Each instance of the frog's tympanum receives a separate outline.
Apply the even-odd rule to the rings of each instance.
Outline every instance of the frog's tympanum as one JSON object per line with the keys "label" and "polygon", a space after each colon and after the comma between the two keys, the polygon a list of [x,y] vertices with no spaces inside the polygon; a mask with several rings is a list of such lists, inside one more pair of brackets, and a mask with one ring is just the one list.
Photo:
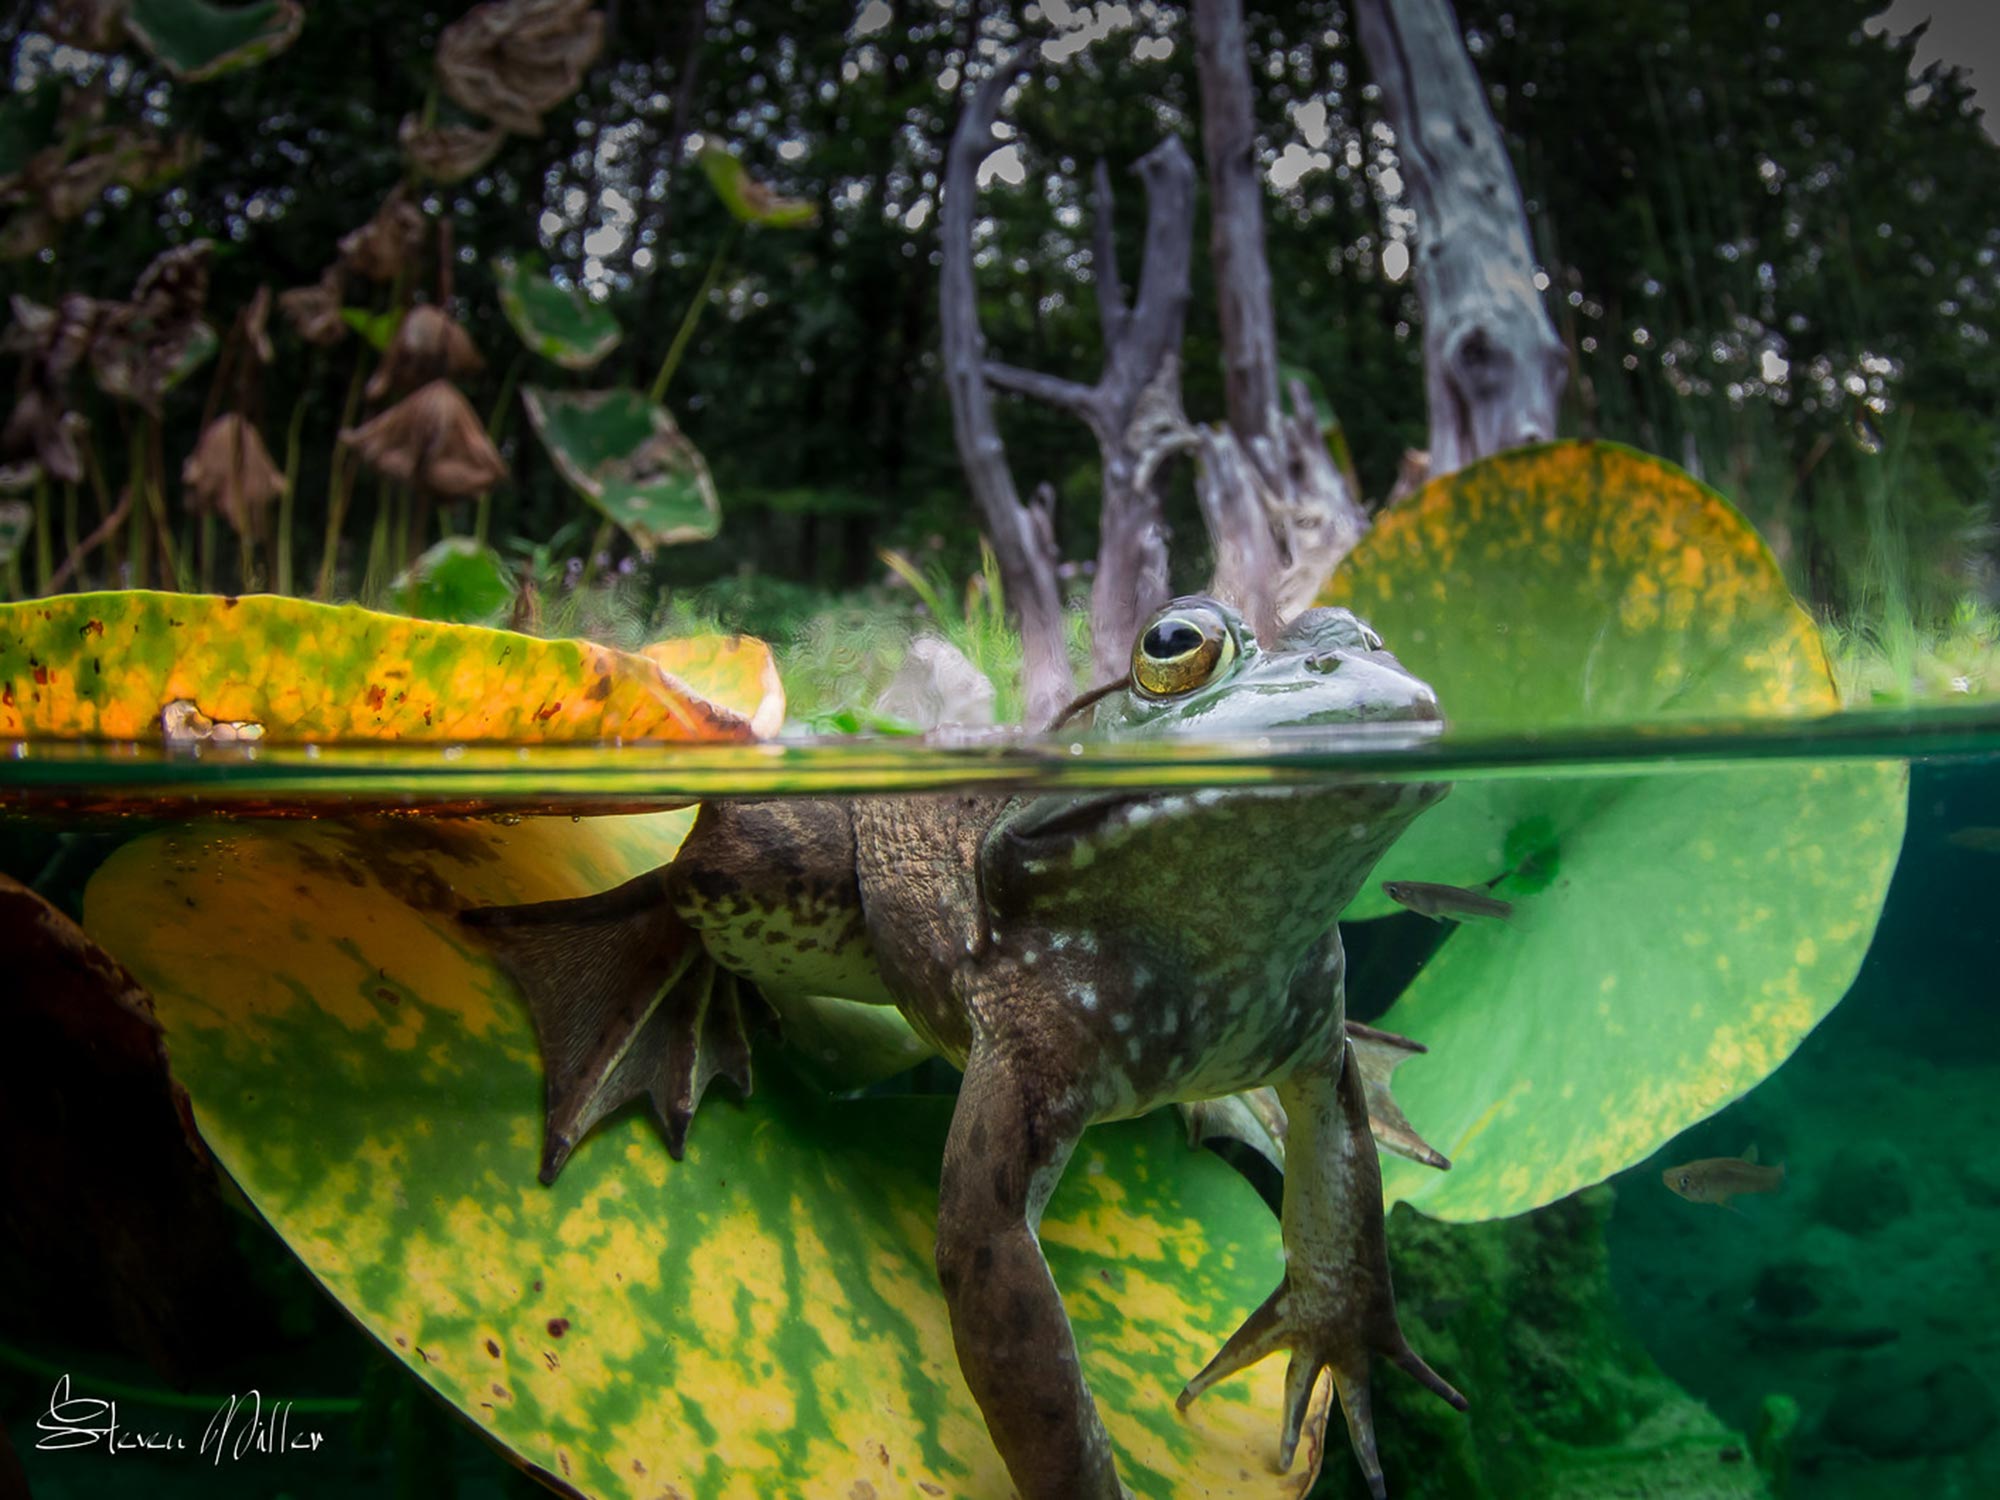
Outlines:
{"label": "frog's tympanum", "polygon": [[[1460,1408],[1464,1400],[1411,1349],[1398,1326],[1387,1263],[1377,1142],[1444,1165],[1409,1130],[1388,1096],[1387,1072],[1413,1045],[1345,1022],[1339,913],[1401,830],[1445,791],[1438,784],[1380,783],[1002,797],[957,795],[706,803],[674,862],[595,898],[471,912],[529,999],[549,1074],[546,1181],[597,1119],[630,1098],[649,1096],[677,1158],[704,1087],[718,1074],[748,1089],[753,987],[779,1011],[822,995],[897,1008],[923,1039],[965,1070],[942,1165],[936,1260],[962,1370],[1013,1480],[1027,1500],[1115,1500],[1123,1492],[1038,1235],[1039,1218],[1082,1131],[1091,1123],[1274,1085],[1289,1120],[1282,1225],[1287,1267],[1278,1287],[1179,1395],[1183,1407],[1211,1384],[1280,1349],[1290,1351],[1279,1462],[1290,1467],[1320,1370],[1330,1369],[1356,1454],[1376,1496],[1384,1493],[1370,1413],[1370,1367],[1387,1359]],[[1171,602],[1141,632],[1128,682],[1096,704],[1095,728],[1112,739],[1257,734],[1293,726],[1438,719],[1436,699],[1346,610],[1312,609],[1264,645],[1224,605],[1196,596]]]}

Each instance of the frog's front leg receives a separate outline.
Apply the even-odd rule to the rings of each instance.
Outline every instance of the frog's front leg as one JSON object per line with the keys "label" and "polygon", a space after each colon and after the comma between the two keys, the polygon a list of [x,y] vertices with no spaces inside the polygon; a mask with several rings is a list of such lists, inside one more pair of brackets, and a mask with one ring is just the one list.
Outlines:
{"label": "frog's front leg", "polygon": [[1279,1286],[1184,1389],[1178,1403],[1183,1409],[1212,1384],[1284,1347],[1293,1353],[1287,1375],[1280,1467],[1290,1468],[1319,1371],[1331,1370],[1357,1459],[1377,1500],[1386,1495],[1371,1417],[1370,1377],[1373,1360],[1386,1357],[1461,1411],[1467,1402],[1410,1348],[1397,1321],[1386,1250],[1380,1170],[1369,1122],[1365,1084],[1354,1046],[1342,1039],[1337,1062],[1308,1064],[1279,1086],[1289,1119],[1288,1166],[1281,1221],[1287,1268]]}
{"label": "frog's front leg", "polygon": [[1038,1239],[1040,1216],[1087,1120],[1081,1092],[976,1035],[956,1105],[943,1163],[936,1258],[962,1372],[1022,1500],[1117,1500],[1121,1496],[1111,1446],[1082,1373],[1075,1341]]}

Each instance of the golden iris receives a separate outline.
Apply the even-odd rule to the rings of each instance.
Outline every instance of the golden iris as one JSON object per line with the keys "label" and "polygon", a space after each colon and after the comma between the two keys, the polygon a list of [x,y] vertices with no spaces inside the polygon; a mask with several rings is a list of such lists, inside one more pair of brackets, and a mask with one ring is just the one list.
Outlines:
{"label": "golden iris", "polygon": [[1235,643],[1224,619],[1212,609],[1180,608],[1161,615],[1142,633],[1133,651],[1132,678],[1140,692],[1151,697],[1173,697],[1193,690],[1211,682],[1235,655]]}

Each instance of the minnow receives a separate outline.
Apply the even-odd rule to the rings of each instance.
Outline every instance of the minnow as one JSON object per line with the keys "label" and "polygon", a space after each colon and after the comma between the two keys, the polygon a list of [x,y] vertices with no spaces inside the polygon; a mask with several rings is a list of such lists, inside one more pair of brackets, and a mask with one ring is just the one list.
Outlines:
{"label": "minnow", "polygon": [[1489,917],[1507,921],[1514,911],[1511,903],[1478,891],[1450,885],[1410,881],[1383,882],[1381,888],[1392,900],[1414,912],[1437,921],[1462,920],[1468,917]]}
{"label": "minnow", "polygon": [[1667,1169],[1663,1174],[1664,1185],[1687,1201],[1728,1207],[1733,1196],[1776,1192],[1786,1180],[1786,1169],[1783,1163],[1773,1166],[1759,1166],[1757,1149],[1753,1144],[1742,1156],[1704,1159]]}

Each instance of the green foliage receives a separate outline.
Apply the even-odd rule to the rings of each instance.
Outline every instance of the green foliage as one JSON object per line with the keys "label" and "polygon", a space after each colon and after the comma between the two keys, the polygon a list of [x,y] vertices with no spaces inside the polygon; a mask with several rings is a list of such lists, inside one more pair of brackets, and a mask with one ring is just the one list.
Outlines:
{"label": "green foliage", "polygon": [[617,347],[623,335],[615,316],[573,286],[560,286],[537,267],[505,257],[496,260],[493,269],[500,305],[525,347],[565,369],[583,371],[593,369]]}
{"label": "green foliage", "polygon": [[529,387],[522,396],[530,422],[565,479],[583,497],[643,549],[714,536],[720,523],[718,499],[703,456],[683,435],[667,411],[636,390],[560,391]]}
{"label": "green foliage", "polygon": [[514,575],[503,558],[471,537],[453,536],[434,544],[389,585],[389,605],[397,611],[427,619],[457,623],[497,625],[508,623],[515,597]]}
{"label": "green foliage", "polygon": [[228,8],[213,5],[204,0],[127,0],[123,22],[128,35],[182,82],[198,82],[262,63],[288,48],[297,39],[305,20],[304,8],[295,0],[263,0]]}

